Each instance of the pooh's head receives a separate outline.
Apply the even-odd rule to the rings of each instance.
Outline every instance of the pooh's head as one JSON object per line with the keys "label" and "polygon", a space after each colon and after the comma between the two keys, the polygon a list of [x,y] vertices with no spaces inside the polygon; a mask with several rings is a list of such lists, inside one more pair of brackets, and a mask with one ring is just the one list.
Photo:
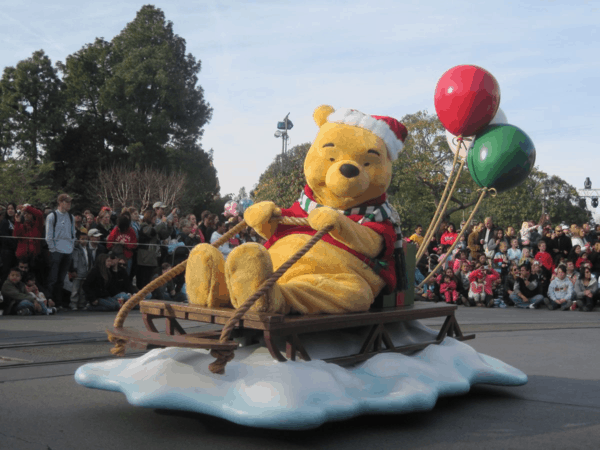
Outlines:
{"label": "pooh's head", "polygon": [[336,209],[349,209],[379,197],[386,192],[392,178],[392,164],[400,150],[407,135],[407,130],[401,123],[392,118],[366,115],[355,110],[343,109],[336,111],[330,106],[324,105],[316,109],[313,116],[316,123],[319,127],[319,132],[306,157],[304,164],[304,174],[317,202]]}

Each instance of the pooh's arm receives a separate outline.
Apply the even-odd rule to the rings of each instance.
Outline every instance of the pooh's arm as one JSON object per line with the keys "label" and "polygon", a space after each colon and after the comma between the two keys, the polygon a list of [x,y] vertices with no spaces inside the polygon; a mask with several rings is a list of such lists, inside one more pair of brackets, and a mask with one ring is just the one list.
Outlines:
{"label": "pooh's arm", "polygon": [[380,234],[369,228],[353,221],[336,211],[329,208],[318,208],[309,213],[308,220],[312,228],[318,230],[330,225],[334,227],[330,234],[334,238],[350,248],[368,257],[373,258],[377,257],[383,249],[384,245],[384,238]]}
{"label": "pooh's arm", "polygon": [[249,207],[244,213],[244,219],[249,227],[253,228],[259,235],[268,240],[276,231],[278,224],[277,217],[281,216],[281,209],[275,205],[275,203],[268,201],[257,203]]}

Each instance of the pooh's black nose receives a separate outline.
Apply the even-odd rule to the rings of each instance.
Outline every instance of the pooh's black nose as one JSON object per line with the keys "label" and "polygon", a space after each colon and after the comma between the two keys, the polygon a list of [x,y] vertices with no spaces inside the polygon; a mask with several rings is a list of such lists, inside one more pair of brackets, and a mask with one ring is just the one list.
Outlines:
{"label": "pooh's black nose", "polygon": [[360,172],[358,168],[355,166],[351,164],[344,164],[340,167],[340,171],[345,177],[350,178],[352,178],[358,176]]}

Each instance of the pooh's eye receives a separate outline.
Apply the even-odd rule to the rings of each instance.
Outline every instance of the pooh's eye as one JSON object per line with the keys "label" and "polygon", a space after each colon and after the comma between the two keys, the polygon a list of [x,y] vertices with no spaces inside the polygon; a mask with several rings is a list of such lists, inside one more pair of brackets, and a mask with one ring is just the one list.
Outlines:
{"label": "pooh's eye", "polygon": [[330,161],[333,162],[336,160],[334,158],[330,158]]}
{"label": "pooh's eye", "polygon": [[370,165],[370,163],[365,163],[364,165],[365,167]]}
{"label": "pooh's eye", "polygon": [[324,144],[323,147],[323,148],[328,147],[334,147],[334,144],[332,143],[326,143],[328,144]]}

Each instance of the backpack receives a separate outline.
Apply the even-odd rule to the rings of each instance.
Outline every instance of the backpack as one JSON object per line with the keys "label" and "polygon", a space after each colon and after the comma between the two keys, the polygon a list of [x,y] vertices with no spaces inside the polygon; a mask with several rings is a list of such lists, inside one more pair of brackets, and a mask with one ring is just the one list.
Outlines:
{"label": "backpack", "polygon": [[[55,236],[55,230],[57,219],[57,214],[55,209],[51,214],[53,214],[54,223],[53,227],[53,233],[52,237],[54,240]],[[72,215],[69,212],[68,214],[70,221],[71,226],[72,238],[75,239],[75,235],[73,231],[73,223],[74,219]]]}

